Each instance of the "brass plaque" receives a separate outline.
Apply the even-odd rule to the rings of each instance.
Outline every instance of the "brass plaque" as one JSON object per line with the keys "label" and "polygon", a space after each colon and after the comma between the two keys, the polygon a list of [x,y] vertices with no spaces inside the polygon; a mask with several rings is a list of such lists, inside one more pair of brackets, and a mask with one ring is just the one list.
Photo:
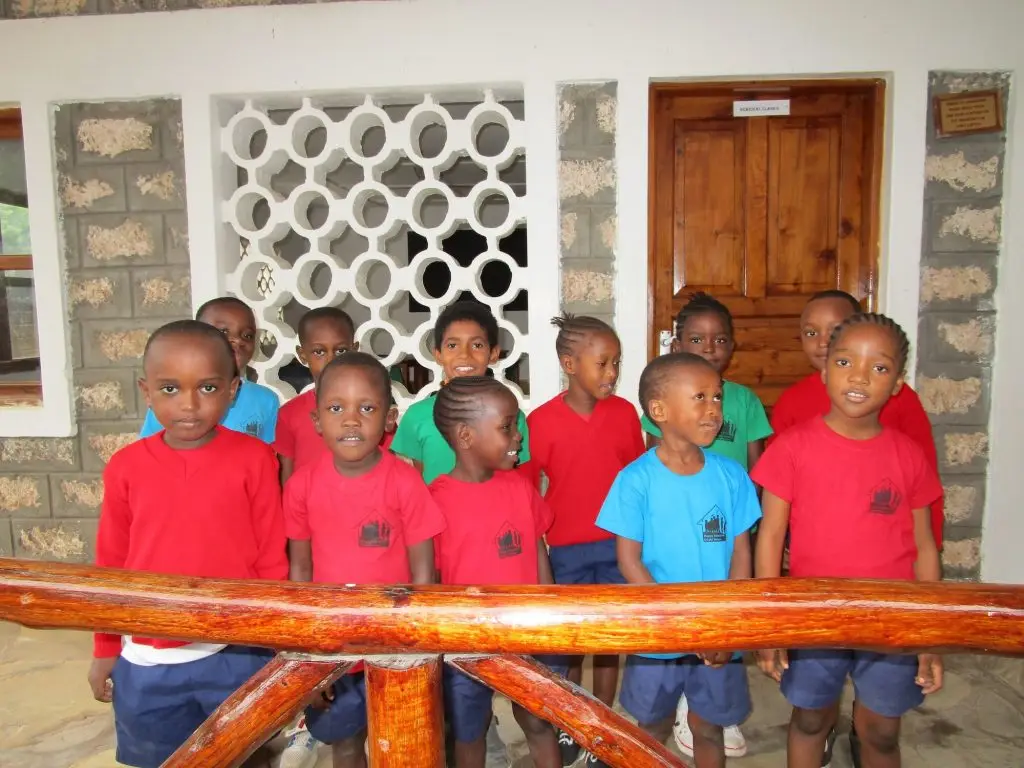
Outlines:
{"label": "brass plaque", "polygon": [[937,134],[941,136],[950,136],[1002,131],[1003,125],[1000,91],[995,90],[940,95],[935,97],[934,109]]}

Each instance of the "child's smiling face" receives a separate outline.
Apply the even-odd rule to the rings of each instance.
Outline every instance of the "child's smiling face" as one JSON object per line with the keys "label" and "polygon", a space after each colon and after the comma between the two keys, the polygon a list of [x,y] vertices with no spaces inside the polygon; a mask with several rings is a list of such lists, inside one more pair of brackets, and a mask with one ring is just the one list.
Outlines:
{"label": "child's smiling face", "polygon": [[445,381],[464,376],[486,376],[488,366],[496,362],[500,353],[500,347],[490,345],[486,330],[473,320],[457,320],[450,323],[444,330],[438,346],[434,352],[435,361],[443,368]]}

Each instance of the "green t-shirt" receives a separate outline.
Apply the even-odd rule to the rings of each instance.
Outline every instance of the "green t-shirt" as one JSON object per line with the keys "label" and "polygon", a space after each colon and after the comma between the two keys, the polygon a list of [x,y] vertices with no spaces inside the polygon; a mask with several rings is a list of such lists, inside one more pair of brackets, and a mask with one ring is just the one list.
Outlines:
{"label": "green t-shirt", "polygon": [[[742,385],[726,380],[723,383],[723,424],[718,436],[708,449],[719,455],[733,459],[748,470],[748,458],[747,447],[749,443],[766,438],[773,433],[762,404],[752,390]],[[660,439],[662,434],[659,428],[644,415],[641,421],[644,431]]]}
{"label": "green t-shirt", "polygon": [[[440,475],[450,472],[455,467],[455,453],[436,427],[433,417],[434,395],[412,404],[400,420],[390,449],[395,453],[421,463],[423,467],[423,479],[428,484]],[[522,443],[519,455],[521,464],[529,461],[528,433],[526,417],[521,410],[518,413],[518,427],[522,436]]]}

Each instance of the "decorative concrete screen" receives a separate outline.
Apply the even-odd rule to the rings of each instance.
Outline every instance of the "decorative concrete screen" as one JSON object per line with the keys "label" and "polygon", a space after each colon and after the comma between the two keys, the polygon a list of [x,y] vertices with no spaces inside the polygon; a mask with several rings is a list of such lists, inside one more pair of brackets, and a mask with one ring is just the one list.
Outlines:
{"label": "decorative concrete screen", "polygon": [[441,373],[432,356],[432,327],[441,309],[461,296],[487,303],[498,318],[503,355],[494,368],[525,405],[529,392],[526,345],[527,264],[525,246],[525,128],[521,96],[482,91],[472,95],[421,94],[386,99],[364,96],[321,100],[303,99],[298,109],[248,102],[221,128],[221,150],[237,169],[238,186],[223,204],[223,217],[240,239],[239,261],[229,265],[228,290],[254,307],[265,337],[253,365],[260,380],[290,398],[294,390],[279,373],[292,362],[298,321],[307,309],[338,305],[354,318],[361,350],[374,352],[394,373],[396,399],[400,409],[438,389]]}

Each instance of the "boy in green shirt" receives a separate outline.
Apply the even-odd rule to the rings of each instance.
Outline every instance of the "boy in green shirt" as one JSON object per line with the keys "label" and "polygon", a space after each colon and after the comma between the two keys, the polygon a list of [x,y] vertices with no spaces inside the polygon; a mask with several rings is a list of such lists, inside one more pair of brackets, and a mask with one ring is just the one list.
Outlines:
{"label": "boy in green shirt", "polygon": [[[497,321],[487,306],[479,302],[461,301],[448,306],[440,315],[434,329],[434,357],[443,370],[442,386],[456,377],[487,375],[488,367],[497,362],[500,352]],[[422,473],[424,481],[429,484],[438,476],[449,472],[455,467],[455,453],[435,425],[433,417],[434,394],[410,406],[400,421],[390,448],[394,453],[407,459]],[[528,433],[525,415],[518,410],[518,427],[522,437],[518,463],[523,464],[529,460]]]}

